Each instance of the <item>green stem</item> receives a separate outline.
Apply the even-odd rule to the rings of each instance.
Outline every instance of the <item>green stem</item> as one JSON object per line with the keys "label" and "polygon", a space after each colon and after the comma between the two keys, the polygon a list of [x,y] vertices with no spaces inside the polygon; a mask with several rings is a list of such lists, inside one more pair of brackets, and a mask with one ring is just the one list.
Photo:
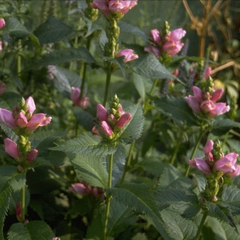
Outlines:
{"label": "green stem", "polygon": [[[104,235],[103,240],[106,240],[107,238],[107,232],[108,218],[110,211],[110,202],[112,197],[110,194],[108,197],[107,195],[106,206],[105,218],[104,225]],[[110,157],[109,163],[109,167],[108,184],[108,188],[111,188],[112,186],[112,177],[113,161],[113,154],[111,154]]]}
{"label": "green stem", "polygon": [[22,47],[21,40],[18,40],[18,49],[17,64],[17,72],[18,78],[20,76],[21,72],[21,57],[20,52]]}
{"label": "green stem", "polygon": [[106,79],[105,91],[104,98],[103,106],[106,107],[107,100],[109,91],[109,89],[111,78],[112,70],[111,72],[112,63],[108,63],[108,69]]}
{"label": "green stem", "polygon": [[[202,139],[202,138],[206,132],[207,131],[202,131],[201,129],[201,131],[196,144],[194,148],[190,157],[190,160],[192,160],[199,145]],[[186,178],[187,176],[188,178],[190,167],[189,163],[186,171],[185,174]]]}
{"label": "green stem", "polygon": [[205,222],[208,215],[208,211],[205,211],[202,218],[200,225],[198,229],[198,231],[196,235],[195,240],[198,240],[201,234],[201,232]]}
{"label": "green stem", "polygon": [[124,169],[124,170],[121,180],[121,184],[124,180],[125,176],[128,169],[128,165],[129,166],[131,162],[131,158],[133,149],[134,149],[135,141],[133,141],[130,147],[129,153],[127,159]]}
{"label": "green stem", "polygon": [[157,79],[156,79],[153,84],[151,89],[149,93],[149,96],[144,104],[143,110],[143,114],[144,116],[147,112],[147,108],[150,100],[150,98],[152,95],[154,90],[157,85],[159,80]]}
{"label": "green stem", "polygon": [[[82,62],[83,70],[81,66],[80,74],[82,78],[81,89],[80,98],[82,98],[84,93],[84,89],[86,80],[87,65],[86,62],[82,61],[84,62]],[[89,50],[90,48],[91,40],[91,36],[88,36],[87,38],[86,49]]]}
{"label": "green stem", "polygon": [[175,159],[177,155],[179,148],[181,144],[181,140],[184,134],[185,128],[183,128],[181,132],[178,140],[177,145],[176,147],[173,155],[170,162],[171,165],[174,165]]}
{"label": "green stem", "polygon": [[26,186],[25,184],[21,190],[21,217],[20,222],[23,222],[25,219],[25,196]]}

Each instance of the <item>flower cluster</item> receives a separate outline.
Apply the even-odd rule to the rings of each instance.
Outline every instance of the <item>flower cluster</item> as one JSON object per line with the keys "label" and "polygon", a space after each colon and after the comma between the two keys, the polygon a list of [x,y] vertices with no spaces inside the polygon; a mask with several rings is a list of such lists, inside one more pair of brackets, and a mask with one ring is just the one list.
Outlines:
{"label": "flower cluster", "polygon": [[80,97],[81,93],[81,90],[79,88],[71,87],[71,92],[70,97],[73,102],[74,106],[78,106],[83,109],[87,108],[88,104],[89,104],[89,98],[87,97]]}
{"label": "flower cluster", "polygon": [[199,87],[195,86],[192,87],[193,95],[189,95],[188,97],[185,97],[185,99],[191,109],[196,113],[202,113],[208,116],[209,117],[214,117],[218,115],[223,114],[229,111],[230,107],[226,105],[226,103],[221,102],[216,104],[216,100],[217,101],[221,98],[224,91],[223,89],[211,90],[212,94],[208,91],[204,93],[203,92]]}
{"label": "flower cluster", "polygon": [[83,195],[92,195],[92,196],[100,198],[102,200],[104,200],[104,194],[103,189],[100,189],[92,186],[85,182],[81,182],[83,183],[78,183],[72,184],[70,188],[68,189],[73,193]]}
{"label": "flower cluster", "polygon": [[192,167],[196,168],[202,172],[206,175],[210,175],[211,173],[218,172],[222,172],[222,174],[227,174],[231,177],[234,177],[240,175],[240,165],[236,164],[237,160],[238,154],[237,154],[233,152],[226,155],[224,155],[223,151],[218,154],[215,153],[214,148],[214,143],[211,139],[206,144],[204,148],[205,157],[204,159],[200,158],[194,158],[193,160],[189,160],[189,162],[188,162]]}
{"label": "flower cluster", "polygon": [[151,44],[143,49],[147,52],[153,53],[158,59],[162,54],[166,54],[170,56],[173,56],[180,52],[182,48],[184,45],[180,40],[185,36],[186,32],[186,31],[181,28],[166,33],[164,36],[161,36],[159,31],[156,29],[151,30],[150,33],[153,44]]}
{"label": "flower cluster", "polygon": [[0,107],[0,121],[2,122],[9,127],[14,130],[17,131],[20,129],[26,129],[29,133],[33,131],[39,127],[44,126],[50,123],[51,121],[51,117],[46,117],[46,114],[42,113],[33,114],[36,109],[35,103],[32,97],[30,97],[25,101],[23,98],[20,107],[15,107],[12,112],[6,109],[1,109]]}
{"label": "flower cluster", "polygon": [[93,127],[92,132],[101,136],[104,138],[108,139],[112,139],[117,136],[117,135],[121,130],[122,128],[128,124],[132,117],[131,113],[128,113],[124,112],[117,96],[115,95],[111,103],[110,104],[110,111],[108,112],[106,108],[100,104],[97,105],[97,115],[96,126]]}
{"label": "flower cluster", "polygon": [[131,49],[126,49],[121,51],[115,56],[118,57],[124,56],[124,63],[131,61],[138,58],[138,55],[133,53],[134,51]]}
{"label": "flower cluster", "polygon": [[97,9],[107,18],[117,17],[119,19],[123,17],[130,9],[136,5],[137,5],[137,1],[135,0],[128,1],[124,0],[94,0],[92,4],[92,7]]}

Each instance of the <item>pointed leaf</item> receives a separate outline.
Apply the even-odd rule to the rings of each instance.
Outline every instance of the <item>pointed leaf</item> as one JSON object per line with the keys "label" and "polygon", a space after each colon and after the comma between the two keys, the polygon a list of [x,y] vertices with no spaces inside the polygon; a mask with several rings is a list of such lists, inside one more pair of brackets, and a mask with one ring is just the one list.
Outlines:
{"label": "pointed leaf", "polygon": [[218,119],[214,121],[212,127],[211,132],[212,134],[217,136],[221,136],[225,134],[230,130],[235,127],[238,128],[240,128],[240,123],[232,121],[233,120],[227,119]]}
{"label": "pointed leaf", "polygon": [[18,19],[13,17],[8,17],[10,18],[6,18],[6,26],[8,31],[11,36],[17,39],[22,39],[28,36],[30,33],[26,28],[25,26],[20,23]]}
{"label": "pointed leaf", "polygon": [[78,107],[74,107],[74,114],[79,124],[84,127],[87,131],[91,131],[94,125],[94,121],[93,123],[94,118],[91,114],[85,111]]}

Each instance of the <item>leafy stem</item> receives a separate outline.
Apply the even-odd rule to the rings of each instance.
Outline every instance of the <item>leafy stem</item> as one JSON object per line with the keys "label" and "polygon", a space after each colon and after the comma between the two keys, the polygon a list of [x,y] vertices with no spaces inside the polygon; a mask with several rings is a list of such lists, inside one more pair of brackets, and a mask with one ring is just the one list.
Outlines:
{"label": "leafy stem", "polygon": [[[110,195],[111,196],[107,196],[106,205],[105,219],[104,224],[104,235],[103,240],[106,240],[107,238],[107,232],[108,218],[110,210],[110,203],[112,196]],[[113,154],[110,155],[109,163],[109,167],[108,182],[108,188],[111,188],[112,186],[112,177],[113,161]]]}
{"label": "leafy stem", "polygon": [[204,212],[200,225],[198,229],[198,231],[195,238],[197,240],[199,239],[202,229],[206,220],[208,215],[208,211],[204,211]]}

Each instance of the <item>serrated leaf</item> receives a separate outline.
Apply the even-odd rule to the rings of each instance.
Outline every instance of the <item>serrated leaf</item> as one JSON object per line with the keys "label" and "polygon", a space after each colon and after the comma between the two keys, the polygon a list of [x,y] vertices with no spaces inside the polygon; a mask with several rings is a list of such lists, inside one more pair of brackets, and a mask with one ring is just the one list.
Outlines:
{"label": "serrated leaf", "polygon": [[142,58],[136,59],[133,61],[129,63],[128,67],[134,72],[142,76],[153,79],[174,79],[184,85],[180,80],[166,69],[153,54],[145,54]]}
{"label": "serrated leaf", "polygon": [[121,135],[120,139],[127,143],[131,143],[132,141],[137,139],[140,138],[141,135],[143,130],[144,122],[143,112],[141,107],[138,103],[138,105],[133,105],[125,109],[124,108],[125,112],[131,113],[132,114],[132,118],[130,122],[126,128]]}
{"label": "serrated leaf", "polygon": [[159,99],[155,99],[155,106],[157,110],[161,111],[161,113],[169,117],[174,121],[180,125],[183,126],[186,122],[188,126],[198,126],[196,117],[183,98],[174,97],[170,97],[166,96],[167,97],[162,97]]}
{"label": "serrated leaf", "polygon": [[14,107],[18,105],[18,104],[21,100],[22,96],[18,94],[13,92],[7,92],[3,94],[0,97],[0,107],[6,109],[10,110],[11,111]]}
{"label": "serrated leaf", "polygon": [[31,68],[36,69],[46,66],[51,65],[57,65],[65,62],[69,62],[75,60],[82,60],[91,65],[92,64],[96,64],[96,61],[87,49],[83,47],[79,47],[81,48],[72,48],[54,51],[50,53],[43,55],[42,57],[37,63],[33,64]]}
{"label": "serrated leaf", "polygon": [[143,101],[144,103],[145,99],[145,91],[144,80],[141,76],[137,74],[133,74],[133,81],[134,85]]}
{"label": "serrated leaf", "polygon": [[22,25],[18,19],[14,17],[8,17],[10,18],[6,18],[6,26],[8,31],[11,36],[17,39],[22,39],[28,36],[30,33],[26,28],[24,25]]}
{"label": "serrated leaf", "polygon": [[84,127],[87,131],[91,131],[94,125],[93,121],[94,119],[94,117],[89,113],[85,111],[78,107],[74,107],[74,114],[79,124]]}
{"label": "serrated leaf", "polygon": [[11,226],[8,232],[8,240],[49,240],[53,238],[54,236],[54,234],[51,229],[45,222],[41,221],[31,221],[26,225],[25,225],[21,223],[16,223]]}
{"label": "serrated leaf", "polygon": [[157,230],[161,233],[162,237],[163,237],[167,239],[174,239],[168,237],[164,229],[163,228],[163,221],[160,215],[152,194],[146,186],[141,184],[134,184],[130,183],[132,184],[122,184],[120,185],[116,188],[107,188],[106,190],[108,195],[111,195],[119,201],[119,202],[128,206],[139,212],[144,213],[152,218],[152,219]]}
{"label": "serrated leaf", "polygon": [[71,161],[76,170],[78,176],[81,181],[85,181],[89,184],[96,187],[102,187],[102,188],[106,187],[107,183],[107,177],[108,175],[106,169],[103,165],[102,160],[100,157],[96,158],[97,157],[89,157],[78,155],[76,155]]}
{"label": "serrated leaf", "polygon": [[115,147],[105,143],[102,143],[99,138],[92,138],[94,137],[89,134],[85,133],[82,133],[79,137],[72,139],[69,140],[55,147],[49,148],[52,150],[67,152],[71,153],[75,153],[87,156],[99,156],[103,157],[107,155],[112,154],[116,151]]}
{"label": "serrated leaf", "polygon": [[240,123],[232,121],[233,120],[227,119],[218,119],[214,121],[212,126],[211,133],[216,136],[221,136],[225,134],[230,130],[235,127],[238,128],[240,128]]}
{"label": "serrated leaf", "polygon": [[8,211],[9,207],[10,200],[11,194],[11,188],[9,187],[4,190],[1,190],[0,193],[0,239],[4,239],[3,232],[4,221]]}
{"label": "serrated leaf", "polygon": [[0,126],[2,130],[6,135],[6,136],[10,138],[15,142],[18,140],[18,137],[13,130],[5,125],[6,124],[0,123]]}
{"label": "serrated leaf", "polygon": [[47,21],[40,25],[34,32],[34,33],[39,40],[40,44],[53,43],[73,37],[77,33],[74,30],[65,24],[61,22],[57,19],[53,17],[51,17],[47,19]]}
{"label": "serrated leaf", "polygon": [[125,74],[125,66],[123,61],[124,57],[122,55],[121,57],[111,58],[107,57],[103,57],[104,60],[110,62],[111,62],[117,65],[121,71],[123,75],[124,79],[126,75]]}

